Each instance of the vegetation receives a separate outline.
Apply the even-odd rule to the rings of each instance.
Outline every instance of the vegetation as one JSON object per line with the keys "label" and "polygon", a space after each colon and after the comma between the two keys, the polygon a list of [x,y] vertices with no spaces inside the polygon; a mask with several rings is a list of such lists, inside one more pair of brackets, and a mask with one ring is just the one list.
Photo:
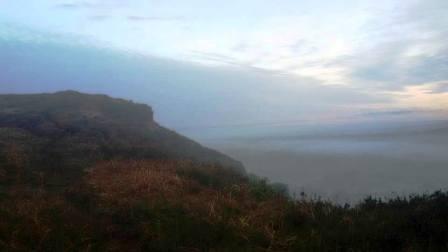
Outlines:
{"label": "vegetation", "polygon": [[150,159],[158,158],[178,160],[187,159],[207,163],[217,163],[244,173],[241,163],[213,150],[204,147],[195,142],[172,131],[158,125],[153,119],[153,110],[148,106],[119,99],[115,99],[102,95],[89,95],[71,91],[52,94],[22,95],[0,95],[0,166],[4,167],[6,179],[11,177],[9,170],[21,162],[22,178],[31,183],[32,173],[43,173],[48,177],[49,185],[55,187],[62,187],[72,181],[74,177],[82,177],[85,168],[90,166],[101,160],[120,159]]}
{"label": "vegetation", "polygon": [[[286,187],[245,173],[228,164],[236,164],[230,159],[162,128],[151,120],[134,129],[118,116],[101,108],[110,106],[111,98],[93,96],[94,103],[85,102],[79,93],[66,93],[64,101],[77,100],[76,104],[64,110],[41,104],[45,108],[28,105],[30,99],[4,101],[0,110],[0,251],[444,251],[448,250],[448,193],[444,192],[386,200],[368,198],[354,206],[340,205],[303,196],[297,199],[291,198]],[[214,159],[203,158],[208,152]],[[116,101],[132,107],[130,102]],[[191,146],[190,152],[183,150],[186,146]],[[103,105],[96,100],[106,99]],[[121,116],[129,116],[127,112]]]}
{"label": "vegetation", "polygon": [[79,183],[66,188],[63,192],[54,192],[45,188],[46,180],[42,177],[40,186],[32,186],[19,183],[2,190],[0,205],[0,250],[15,251],[225,251],[442,251],[447,249],[448,227],[448,194],[443,192],[406,198],[398,198],[386,201],[369,198],[354,207],[336,205],[329,202],[305,198],[292,199],[270,185],[266,180],[251,178],[218,166],[198,165],[189,161],[165,161],[161,160],[131,161],[113,161],[100,162],[91,168]]}

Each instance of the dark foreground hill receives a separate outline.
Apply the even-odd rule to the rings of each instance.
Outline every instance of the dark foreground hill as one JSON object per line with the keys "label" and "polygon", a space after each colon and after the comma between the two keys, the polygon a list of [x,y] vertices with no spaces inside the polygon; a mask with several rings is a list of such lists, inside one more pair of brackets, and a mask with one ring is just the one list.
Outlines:
{"label": "dark foreground hill", "polygon": [[[149,106],[120,99],[114,99],[104,95],[94,95],[84,94],[72,91],[66,91],[53,94],[15,95],[0,95],[0,164],[7,165],[18,161],[27,175],[30,171],[35,172],[58,173],[68,178],[79,175],[87,167],[100,160],[121,159],[166,159],[175,160],[186,159],[201,163],[218,164],[244,173],[241,163],[213,150],[206,148],[195,142],[157,124],[153,118],[153,111]],[[13,157],[20,156],[20,160]]]}
{"label": "dark foreground hill", "polygon": [[295,199],[287,196],[287,188],[281,185],[269,184],[266,180],[246,175],[238,163],[214,151],[205,148],[154,123],[150,107],[108,97],[85,95],[73,92],[64,92],[52,95],[0,96],[0,251],[186,251],[433,251],[448,251],[448,193],[441,192],[425,195],[391,199],[386,201],[369,198],[354,206],[343,206],[305,196]]}

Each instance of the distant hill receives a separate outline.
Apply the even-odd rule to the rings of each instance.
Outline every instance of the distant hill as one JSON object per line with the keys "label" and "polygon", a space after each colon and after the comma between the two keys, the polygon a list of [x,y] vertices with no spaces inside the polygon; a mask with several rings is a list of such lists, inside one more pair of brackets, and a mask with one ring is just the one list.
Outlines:
{"label": "distant hill", "polygon": [[244,169],[241,163],[211,149],[206,148],[191,140],[159,125],[153,118],[153,110],[148,106],[121,99],[114,99],[105,95],[95,95],[85,94],[73,91],[65,91],[51,94],[11,95],[0,95],[0,164],[7,166],[14,165],[24,167],[25,173],[50,171],[70,178],[74,175],[80,175],[84,169],[98,161],[113,159],[149,159],[147,158],[176,160],[187,159],[195,162],[217,164],[244,173]]}

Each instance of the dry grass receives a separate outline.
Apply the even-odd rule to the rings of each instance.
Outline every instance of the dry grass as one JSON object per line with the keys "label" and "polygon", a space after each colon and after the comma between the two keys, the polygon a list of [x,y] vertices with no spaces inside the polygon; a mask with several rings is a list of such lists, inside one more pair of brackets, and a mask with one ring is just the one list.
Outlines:
{"label": "dry grass", "polygon": [[252,232],[258,232],[271,242],[270,247],[287,246],[295,237],[280,238],[279,232],[283,227],[283,221],[287,205],[287,199],[283,197],[275,197],[262,201],[257,201],[252,197],[247,183],[242,183],[240,179],[236,179],[234,183],[227,183],[221,188],[215,188],[204,185],[190,176],[195,171],[211,177],[222,172],[219,168],[211,166],[201,166],[185,161],[133,161],[129,162],[117,161],[110,161],[99,164],[90,170],[87,178],[88,182],[99,194],[103,204],[116,206],[125,208],[143,200],[148,204],[154,206],[162,202],[174,206],[180,207],[193,217],[202,219],[212,224],[225,223],[238,231],[242,239],[249,240],[248,234]]}
{"label": "dry grass", "polygon": [[273,188],[264,180],[255,180],[231,173],[216,166],[199,165],[186,161],[149,160],[145,161],[113,161],[103,162],[90,169],[84,181],[63,193],[21,184],[13,185],[0,192],[0,251],[233,251],[446,251],[448,233],[447,228],[448,193],[439,192],[429,195],[415,196],[408,199],[392,199],[386,202],[370,198],[356,207],[340,206],[331,203],[304,197],[300,200],[295,200],[273,193]]}
{"label": "dry grass", "polygon": [[[18,186],[9,191],[7,196],[9,204],[0,204],[0,211],[3,217],[7,217],[9,219],[0,221],[0,250],[5,251],[26,251],[30,249],[34,251],[47,251],[49,247],[54,249],[61,248],[65,250],[69,250],[82,247],[86,248],[89,247],[89,241],[87,227],[80,223],[88,223],[83,215],[66,202],[64,198],[59,195],[53,195],[40,191],[36,191],[26,187]],[[85,244],[81,245],[77,242],[84,240]],[[75,235],[70,237],[70,233]]]}

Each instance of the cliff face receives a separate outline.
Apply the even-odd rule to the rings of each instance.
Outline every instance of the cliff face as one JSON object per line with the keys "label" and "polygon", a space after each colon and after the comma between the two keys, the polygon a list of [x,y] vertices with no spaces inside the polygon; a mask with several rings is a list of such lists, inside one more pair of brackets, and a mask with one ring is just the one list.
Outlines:
{"label": "cliff face", "polygon": [[152,107],[120,99],[114,99],[104,95],[94,95],[84,94],[72,91],[66,91],[53,94],[11,95],[0,95],[0,163],[11,163],[11,155],[20,156],[26,169],[35,171],[41,169],[46,170],[59,171],[65,175],[77,174],[97,161],[113,159],[168,159],[172,160],[187,159],[197,162],[218,164],[244,173],[244,169],[240,162],[234,160],[220,153],[202,146],[191,140],[159,125],[154,121]]}

